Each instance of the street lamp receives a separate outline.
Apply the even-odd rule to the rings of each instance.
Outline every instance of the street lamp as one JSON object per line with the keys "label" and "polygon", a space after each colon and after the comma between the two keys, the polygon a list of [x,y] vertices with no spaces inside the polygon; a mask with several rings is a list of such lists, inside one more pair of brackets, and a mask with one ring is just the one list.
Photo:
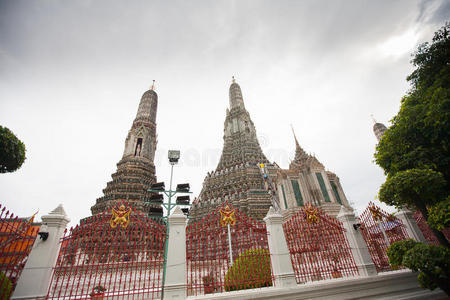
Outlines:
{"label": "street lamp", "polygon": [[[169,162],[171,166],[171,170],[169,190],[165,190],[165,186],[164,182],[153,183],[148,191],[156,194],[151,196],[149,200],[150,204],[161,205],[166,209],[166,216],[162,216],[165,220],[170,214],[171,210],[177,205],[190,206],[190,200],[189,195],[182,196],[178,196],[174,204],[171,198],[177,194],[191,194],[190,190],[190,186],[188,183],[182,184],[178,184],[174,192],[172,189],[173,169],[174,165],[178,163],[180,156],[180,150],[168,150],[168,156]],[[160,193],[164,193],[168,199],[168,203],[164,202],[163,197]],[[187,214],[189,210],[186,208],[182,208],[183,213]]]}
{"label": "street lamp", "polygon": [[[185,206],[190,206],[190,199],[189,195],[178,196],[174,204],[171,198],[177,194],[191,194],[190,190],[190,186],[188,183],[182,184],[178,184],[175,191],[172,190],[173,169],[174,165],[178,163],[180,156],[180,150],[168,150],[168,156],[169,162],[171,166],[171,170],[169,190],[165,190],[165,186],[164,182],[155,183],[151,185],[151,188],[147,191],[155,193],[149,200],[150,204],[154,204],[160,206],[162,205],[166,210],[166,215],[164,216],[161,208],[151,208],[150,211],[158,209],[159,214],[163,219],[167,219],[170,214],[171,210],[177,205],[181,205],[186,207],[181,209],[185,215],[188,215],[190,209]],[[169,222],[166,222],[166,236],[164,254],[163,281],[162,279],[162,297],[163,299],[166,271],[168,245]],[[166,195],[168,199],[168,202],[164,202],[164,197],[161,193]]]}

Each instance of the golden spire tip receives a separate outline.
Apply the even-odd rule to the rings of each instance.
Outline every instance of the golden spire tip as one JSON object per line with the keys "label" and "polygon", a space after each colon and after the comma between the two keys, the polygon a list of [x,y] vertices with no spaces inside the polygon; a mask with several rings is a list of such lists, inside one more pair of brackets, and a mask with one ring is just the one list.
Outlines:
{"label": "golden spire tip", "polygon": [[155,86],[155,81],[154,79],[151,87],[151,90],[154,90]]}
{"label": "golden spire tip", "polygon": [[235,78],[236,77],[232,76],[232,83],[235,83]]}

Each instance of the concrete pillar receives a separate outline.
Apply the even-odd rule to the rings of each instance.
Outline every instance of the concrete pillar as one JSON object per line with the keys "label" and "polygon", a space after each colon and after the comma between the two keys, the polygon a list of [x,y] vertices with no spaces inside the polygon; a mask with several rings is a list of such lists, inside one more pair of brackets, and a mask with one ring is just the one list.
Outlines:
{"label": "concrete pillar", "polygon": [[63,237],[66,226],[70,220],[64,210],[61,204],[47,215],[42,216],[42,225],[39,232],[48,232],[48,237],[45,241],[38,236],[34,244],[11,299],[45,299],[51,281],[52,273],[58,257],[61,244],[59,240]]}
{"label": "concrete pillar", "polygon": [[396,217],[400,219],[405,227],[406,231],[409,236],[409,238],[411,238],[419,242],[427,243],[426,242],[426,240],[423,234],[419,228],[413,216],[413,212],[412,212],[406,208],[402,208],[396,215]]}
{"label": "concrete pillar", "polygon": [[177,206],[171,216],[168,217],[169,234],[168,241],[167,258],[164,291],[164,299],[185,299],[186,297],[186,253],[186,223],[187,217],[184,215],[179,206]]}
{"label": "concrete pillar", "polygon": [[372,276],[377,275],[377,272],[366,244],[361,233],[359,228],[355,230],[353,225],[358,223],[354,214],[354,213],[347,208],[341,205],[341,209],[337,217],[338,220],[342,222],[344,228],[346,229],[345,233],[355,261],[361,276]]}
{"label": "concrete pillar", "polygon": [[297,284],[290,257],[282,225],[283,223],[283,216],[270,207],[266,217],[263,219],[266,223],[268,235],[268,242],[273,273],[275,281],[274,284],[275,287],[283,287],[296,286]]}

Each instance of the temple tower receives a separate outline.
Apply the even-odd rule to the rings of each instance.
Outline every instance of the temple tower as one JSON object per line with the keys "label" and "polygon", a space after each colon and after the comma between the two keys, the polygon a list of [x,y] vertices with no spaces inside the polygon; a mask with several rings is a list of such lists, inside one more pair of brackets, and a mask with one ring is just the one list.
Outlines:
{"label": "temple tower", "polygon": [[374,124],[373,126],[373,130],[376,137],[378,141],[379,142],[387,129],[387,128],[384,124],[376,122],[376,121],[377,120],[373,119]]}
{"label": "temple tower", "polygon": [[198,219],[207,214],[214,208],[227,201],[240,210],[257,219],[262,219],[266,214],[273,201],[273,187],[270,180],[275,176],[277,166],[269,163],[262,151],[258,141],[255,127],[248,112],[245,108],[241,89],[234,78],[229,89],[229,107],[226,111],[226,116],[224,124],[224,144],[222,154],[216,170],[208,173],[204,181],[202,190],[199,196],[194,201],[190,214],[191,218]]}
{"label": "temple tower", "polygon": [[124,150],[122,158],[117,165],[117,170],[112,176],[112,181],[108,182],[106,187],[103,191],[104,195],[96,200],[96,204],[90,208],[93,215],[99,214],[106,210],[110,211],[112,207],[121,202],[126,202],[132,205],[137,209],[145,212],[151,214],[152,209],[149,205],[145,204],[151,194],[147,191],[152,183],[156,182],[154,159],[157,144],[156,125],[156,117],[158,97],[152,84],[152,88],[144,93],[141,99],[136,116],[126,138]]}

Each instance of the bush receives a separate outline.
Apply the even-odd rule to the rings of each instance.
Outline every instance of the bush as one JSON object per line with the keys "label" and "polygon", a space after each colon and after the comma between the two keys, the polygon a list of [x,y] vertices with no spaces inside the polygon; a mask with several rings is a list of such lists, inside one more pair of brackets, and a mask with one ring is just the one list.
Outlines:
{"label": "bush", "polygon": [[393,243],[392,244],[389,248],[388,247],[387,254],[389,258],[389,263],[393,266],[395,267],[403,265],[403,260],[405,253],[411,249],[416,245],[419,243],[411,239],[407,239],[409,240],[398,241]]}
{"label": "bush", "polygon": [[272,286],[271,265],[269,251],[264,249],[249,249],[243,253],[235,260],[233,264],[228,270],[225,276],[225,291],[231,291],[256,288]]}
{"label": "bush", "polygon": [[420,271],[418,278],[420,286],[432,290],[439,286],[443,290],[442,284],[443,284],[450,288],[450,250],[441,246],[428,245],[421,243],[419,243],[404,254],[403,265],[414,271]]}
{"label": "bush", "polygon": [[428,209],[428,217],[427,222],[429,226],[437,230],[441,231],[445,229],[450,227],[450,196],[448,196],[446,200],[442,201]]}
{"label": "bush", "polygon": [[10,280],[4,273],[0,272],[0,300],[8,300],[12,292],[12,284]]}
{"label": "bush", "polygon": [[418,280],[421,287],[433,290],[437,287],[441,288],[445,292],[450,296],[450,250],[444,247],[424,244],[409,240],[402,241],[393,243],[388,249],[387,254],[391,263],[397,265],[402,265],[414,271],[419,272],[418,276]]}

